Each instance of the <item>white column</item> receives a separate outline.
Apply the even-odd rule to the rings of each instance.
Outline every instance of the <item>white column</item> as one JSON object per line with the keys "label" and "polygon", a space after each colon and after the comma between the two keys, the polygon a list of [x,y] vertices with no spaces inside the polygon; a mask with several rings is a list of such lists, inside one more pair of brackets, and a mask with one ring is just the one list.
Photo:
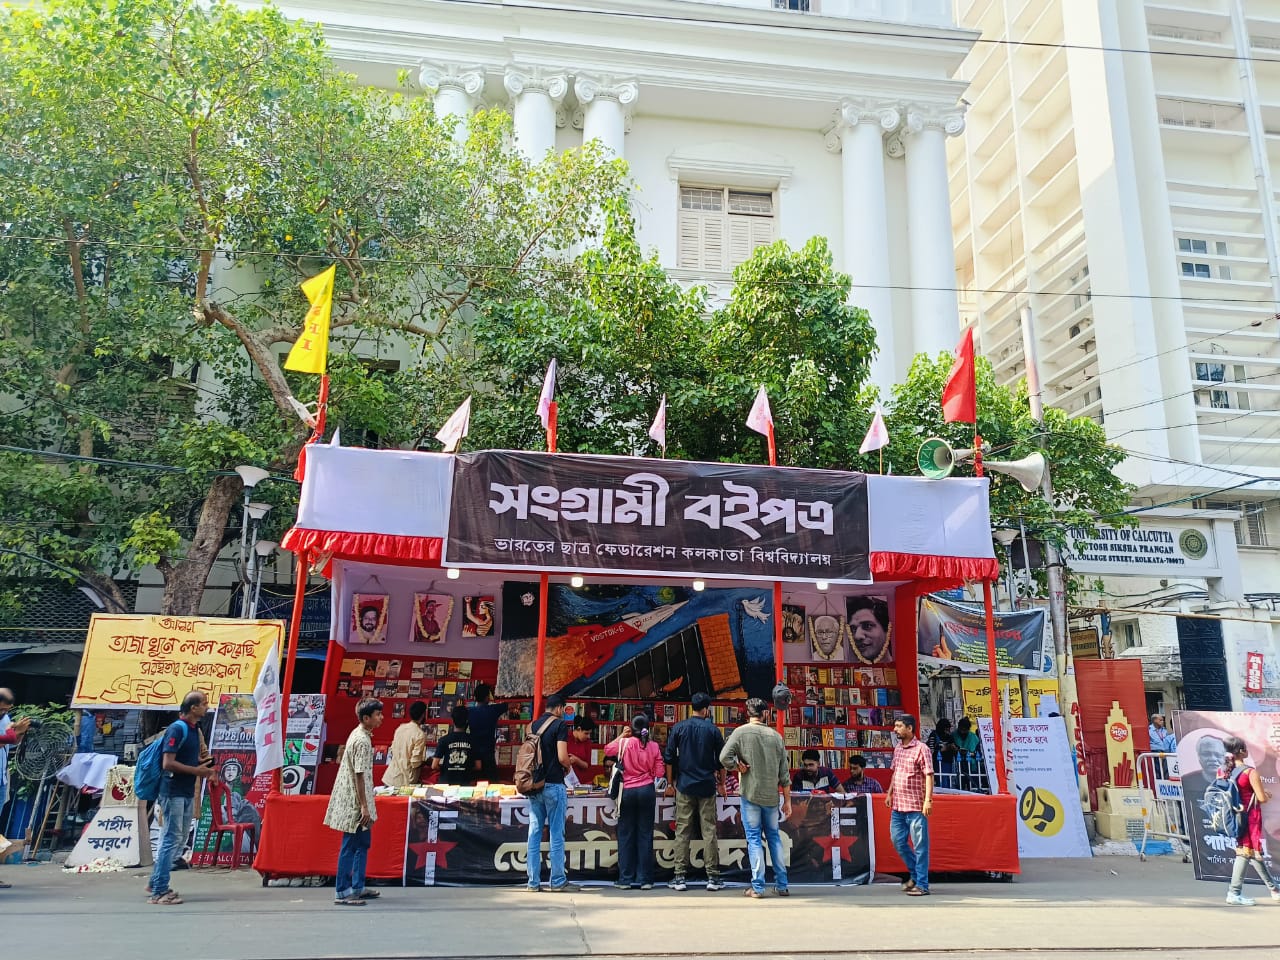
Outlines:
{"label": "white column", "polygon": [[554,72],[541,67],[526,68],[512,65],[507,67],[504,76],[504,86],[511,98],[516,147],[529,160],[537,162],[555,148],[556,129],[560,122],[557,115],[558,107],[568,89],[567,76],[562,72]]}
{"label": "white column", "polygon": [[964,130],[964,114],[955,107],[911,107],[907,111],[903,140],[906,152],[908,233],[912,294],[912,353],[952,351],[959,337],[958,297],[955,290],[956,274],[945,138],[957,135]]}
{"label": "white column", "polygon": [[582,129],[584,144],[596,139],[613,157],[624,158],[625,135],[629,128],[631,108],[638,96],[638,85],[634,79],[622,79],[608,75],[580,75],[575,78],[574,91],[582,109],[580,115],[575,115],[574,125]]}
{"label": "white column", "polygon": [[454,139],[460,142],[466,140],[468,129],[468,120],[476,106],[477,99],[483,88],[485,78],[483,68],[462,66],[444,63],[425,62],[420,66],[419,83],[422,88],[434,91],[433,104],[435,115],[439,118],[458,118],[454,131]]}
{"label": "white column", "polygon": [[842,153],[842,212],[843,270],[852,278],[851,303],[868,311],[875,331],[878,351],[872,362],[871,379],[886,399],[897,378],[906,371],[898,369],[893,323],[883,135],[897,128],[901,116],[895,107],[863,100],[843,100],[837,112],[836,123],[827,136],[827,149]]}

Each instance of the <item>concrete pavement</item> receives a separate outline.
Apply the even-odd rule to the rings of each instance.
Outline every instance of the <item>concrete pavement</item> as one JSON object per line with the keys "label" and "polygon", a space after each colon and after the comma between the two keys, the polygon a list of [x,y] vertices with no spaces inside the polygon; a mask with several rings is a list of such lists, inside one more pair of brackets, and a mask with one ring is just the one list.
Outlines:
{"label": "concrete pavement", "polygon": [[51,865],[0,868],[0,877],[15,886],[0,892],[0,953],[15,958],[263,960],[304,958],[675,957],[737,958],[918,957],[943,955],[948,960],[1008,957],[1074,960],[1102,953],[1168,960],[1219,955],[1237,960],[1280,956],[1280,905],[1261,899],[1253,909],[1224,906],[1225,884],[1197,882],[1179,858],[1098,857],[1088,861],[1028,861],[1014,884],[936,884],[931,898],[908,898],[889,883],[865,887],[793,887],[792,898],[751,901],[734,887],[722,892],[616,891],[609,887],[587,888],[579,894],[529,894],[518,888],[437,889],[381,887],[383,898],[360,909],[332,906],[332,888],[263,888],[252,871],[190,871],[173,874],[186,903],[163,908],[145,904],[143,870],[101,875],[70,875]]}

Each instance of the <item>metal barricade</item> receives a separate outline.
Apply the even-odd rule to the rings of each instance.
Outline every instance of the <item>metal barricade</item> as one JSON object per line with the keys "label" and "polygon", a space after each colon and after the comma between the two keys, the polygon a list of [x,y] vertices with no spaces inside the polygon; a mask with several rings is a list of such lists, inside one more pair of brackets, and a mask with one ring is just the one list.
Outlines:
{"label": "metal barricade", "polygon": [[1184,815],[1182,789],[1176,754],[1157,752],[1141,753],[1137,759],[1137,784],[1142,802],[1143,836],[1139,851],[1140,859],[1146,861],[1146,846],[1148,838],[1165,838],[1177,842],[1181,848],[1183,863],[1190,862],[1190,841]]}
{"label": "metal barricade", "polygon": [[958,751],[944,759],[941,750],[933,755],[933,761],[935,776],[935,785],[941,788],[979,793],[991,793],[982,751]]}

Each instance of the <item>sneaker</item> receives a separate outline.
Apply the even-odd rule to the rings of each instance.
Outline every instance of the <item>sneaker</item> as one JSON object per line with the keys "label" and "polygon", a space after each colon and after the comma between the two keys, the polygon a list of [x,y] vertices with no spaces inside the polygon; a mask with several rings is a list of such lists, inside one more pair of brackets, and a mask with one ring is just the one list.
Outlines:
{"label": "sneaker", "polygon": [[688,889],[686,881],[683,877],[675,877],[669,884],[669,889],[674,891],[683,892]]}
{"label": "sneaker", "polygon": [[630,890],[631,884],[619,881],[613,884],[615,889],[624,890]]}
{"label": "sneaker", "polygon": [[581,887],[573,883],[567,882],[559,886],[553,886],[549,888],[550,892],[555,893],[575,893],[581,891]]}
{"label": "sneaker", "polygon": [[653,883],[644,883],[639,886],[641,890],[651,890],[655,887]]}
{"label": "sneaker", "polygon": [[1255,905],[1256,901],[1250,898],[1246,897],[1239,893],[1228,893],[1225,901],[1227,905],[1244,906],[1251,906]]}
{"label": "sneaker", "polygon": [[1270,891],[1270,896],[1273,901],[1280,901],[1280,889],[1272,888]]}
{"label": "sneaker", "polygon": [[525,892],[532,893],[537,893],[541,892],[541,886],[527,885],[525,888]]}
{"label": "sneaker", "polygon": [[726,884],[718,878],[708,879],[706,886],[706,890],[715,892],[726,889]]}
{"label": "sneaker", "polygon": [[781,897],[789,897],[790,893],[788,888],[775,888],[776,896]]}

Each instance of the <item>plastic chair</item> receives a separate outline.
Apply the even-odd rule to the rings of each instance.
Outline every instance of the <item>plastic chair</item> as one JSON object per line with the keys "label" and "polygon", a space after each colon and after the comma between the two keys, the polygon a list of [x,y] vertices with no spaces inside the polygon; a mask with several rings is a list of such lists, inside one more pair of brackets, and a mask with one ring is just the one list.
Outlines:
{"label": "plastic chair", "polygon": [[244,836],[249,835],[251,848],[248,863],[252,863],[257,851],[258,841],[258,823],[237,823],[233,821],[232,793],[225,783],[219,782],[208,786],[210,798],[211,823],[204,839],[202,853],[208,854],[211,839],[216,838],[214,858],[212,862],[216,865],[217,851],[221,849],[221,840],[224,835],[231,834],[233,839],[233,848],[231,869],[239,869]]}

